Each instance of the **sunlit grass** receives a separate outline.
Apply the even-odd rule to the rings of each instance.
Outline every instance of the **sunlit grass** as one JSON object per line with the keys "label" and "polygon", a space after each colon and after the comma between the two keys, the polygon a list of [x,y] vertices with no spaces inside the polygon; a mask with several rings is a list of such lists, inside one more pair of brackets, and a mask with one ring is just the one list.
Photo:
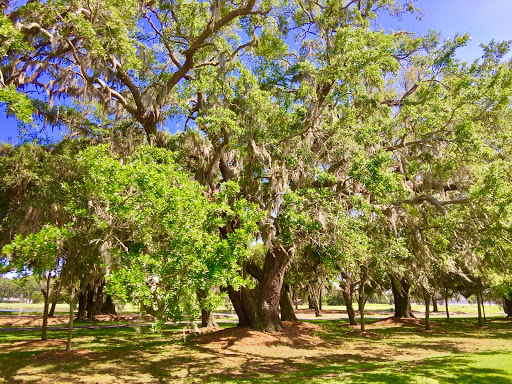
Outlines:
{"label": "sunlit grass", "polygon": [[52,330],[49,334],[51,341],[47,343],[39,342],[39,331],[0,332],[0,382],[33,383],[97,383],[152,382],[187,383],[198,382],[219,383],[340,383],[455,383],[512,383],[512,324],[510,320],[496,319],[487,321],[484,328],[478,328],[476,318],[451,320],[436,319],[433,332],[425,332],[419,327],[373,326],[369,336],[362,336],[347,326],[345,321],[326,320],[314,323],[325,328],[319,334],[324,341],[319,345],[289,346],[282,345],[246,347],[235,344],[225,347],[195,343],[189,340],[184,341],[184,326],[165,327],[161,333],[154,333],[148,328],[137,330],[132,328],[110,329],[76,329],[74,335],[75,356],[62,354],[66,332]]}

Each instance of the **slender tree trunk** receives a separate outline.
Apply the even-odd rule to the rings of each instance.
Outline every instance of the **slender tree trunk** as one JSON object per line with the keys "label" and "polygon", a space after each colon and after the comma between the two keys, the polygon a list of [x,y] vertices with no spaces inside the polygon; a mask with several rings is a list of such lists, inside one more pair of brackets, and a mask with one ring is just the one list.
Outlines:
{"label": "slender tree trunk", "polygon": [[201,326],[204,327],[214,328],[218,328],[218,325],[215,320],[213,315],[213,311],[207,307],[206,300],[208,296],[208,293],[202,290],[198,290],[196,293],[201,309]]}
{"label": "slender tree trunk", "polygon": [[433,295],[432,296],[432,300],[433,312],[439,312],[438,303],[437,299],[436,298],[435,294]]}
{"label": "slender tree trunk", "polygon": [[299,321],[294,311],[291,296],[290,287],[288,283],[284,283],[281,290],[280,304],[281,312],[281,321]]}
{"label": "slender tree trunk", "polygon": [[450,321],[450,317],[448,303],[448,289],[446,289],[445,292],[444,301],[445,299],[445,306],[447,321]]}
{"label": "slender tree trunk", "polygon": [[62,286],[62,285],[59,281],[54,291],[51,307],[49,313],[49,317],[54,317],[57,302],[59,298]]}
{"label": "slender tree trunk", "polygon": [[507,317],[512,317],[512,294],[511,294],[507,297],[503,297],[503,307],[505,314],[506,312]]}
{"label": "slender tree trunk", "polygon": [[51,278],[51,274],[49,271],[47,275],[46,286],[46,291],[44,295],[44,303],[43,316],[42,331],[41,340],[46,342],[47,338],[48,316],[49,304],[50,298]]}
{"label": "slender tree trunk", "polygon": [[477,297],[478,315],[478,321],[479,327],[483,327],[482,311],[481,308],[481,300],[479,292],[477,292],[476,297]]}
{"label": "slender tree trunk", "polygon": [[[430,304],[431,298],[430,294],[427,289],[424,289],[425,312],[425,330],[431,330],[430,317]],[[432,299],[433,301],[433,296]]]}
{"label": "slender tree trunk", "polygon": [[74,311],[76,299],[76,291],[73,285],[70,289],[70,297],[69,318],[68,331],[67,340],[66,351],[71,351],[72,335],[73,331]]}
{"label": "slender tree trunk", "polygon": [[365,315],[364,311],[365,301],[365,281],[362,280],[360,284],[359,293],[358,307],[360,314],[360,326],[361,332],[365,332]]}
{"label": "slender tree trunk", "polygon": [[483,293],[481,291],[480,295],[480,299],[482,307],[483,317],[484,320],[486,320],[485,306],[484,303]]}
{"label": "slender tree trunk", "polygon": [[352,283],[348,278],[345,283],[345,287],[342,291],[343,296],[345,303],[349,320],[350,325],[357,325],[356,315],[353,306],[353,285]]}
{"label": "slender tree trunk", "polygon": [[318,301],[319,310],[322,311],[322,300],[323,288],[324,287],[320,286],[319,297],[319,303]]}
{"label": "slender tree trunk", "polygon": [[410,306],[409,295],[409,290],[411,285],[404,277],[400,281],[393,276],[391,278],[392,286],[392,290],[394,298],[395,310],[395,318],[410,318],[414,317]]}

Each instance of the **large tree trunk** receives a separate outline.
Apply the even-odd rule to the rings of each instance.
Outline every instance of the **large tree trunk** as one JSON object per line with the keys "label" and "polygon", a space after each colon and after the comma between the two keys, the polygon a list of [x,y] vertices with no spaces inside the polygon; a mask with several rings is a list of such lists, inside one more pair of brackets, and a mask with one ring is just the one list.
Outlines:
{"label": "large tree trunk", "polygon": [[281,314],[281,321],[299,321],[295,314],[293,307],[291,296],[290,287],[288,283],[284,283],[281,290],[280,304]]}
{"label": "large tree trunk", "polygon": [[409,298],[409,291],[411,284],[404,277],[400,281],[393,276],[391,278],[392,286],[392,290],[394,298],[395,312],[395,318],[413,318],[414,316],[411,309]]}
{"label": "large tree trunk", "polygon": [[289,251],[280,246],[268,252],[266,256],[264,266],[260,278],[256,287],[250,290],[242,286],[237,292],[231,287],[227,288],[230,299],[239,318],[239,326],[247,326],[261,331],[270,332],[277,332],[282,330],[282,323],[280,317],[279,305],[284,275],[289,265],[291,259]]}
{"label": "large tree trunk", "polygon": [[351,280],[348,278],[345,282],[345,286],[342,292],[346,307],[350,325],[358,325],[355,312],[353,306],[353,293],[354,287]]}

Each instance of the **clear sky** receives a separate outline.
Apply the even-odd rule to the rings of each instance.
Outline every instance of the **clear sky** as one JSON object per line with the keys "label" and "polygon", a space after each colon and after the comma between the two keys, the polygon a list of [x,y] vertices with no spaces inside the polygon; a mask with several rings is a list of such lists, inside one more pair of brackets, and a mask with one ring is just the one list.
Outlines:
{"label": "clear sky", "polygon": [[[458,51],[458,57],[464,60],[471,61],[481,56],[480,43],[488,44],[492,39],[496,41],[512,40],[512,0],[416,0],[415,4],[421,9],[422,15],[421,21],[410,15],[405,16],[401,19],[385,19],[381,24],[385,29],[404,30],[420,33],[426,33],[430,29],[440,31],[445,38],[453,37],[456,33],[469,33],[472,38],[468,46]],[[5,118],[5,108],[0,107],[0,141],[16,142],[17,128],[14,118]]]}

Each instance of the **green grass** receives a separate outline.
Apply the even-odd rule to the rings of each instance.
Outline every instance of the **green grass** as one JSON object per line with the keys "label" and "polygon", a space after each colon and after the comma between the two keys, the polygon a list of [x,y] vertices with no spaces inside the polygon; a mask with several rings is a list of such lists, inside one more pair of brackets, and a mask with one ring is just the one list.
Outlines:
{"label": "green grass", "polygon": [[372,333],[365,337],[353,332],[343,321],[322,321],[313,323],[322,326],[320,344],[300,345],[271,344],[245,345],[239,339],[225,345],[199,344],[183,339],[183,327],[167,327],[160,333],[154,333],[149,329],[77,329],[74,333],[74,347],[78,352],[74,355],[63,355],[65,331],[50,331],[49,337],[54,340],[47,344],[37,341],[40,335],[38,331],[22,332],[0,332],[0,383],[129,383],[150,382],[189,383],[370,383],[469,383],[512,384],[512,324],[510,320],[498,319],[487,321],[484,328],[477,328],[475,318],[450,321],[436,319],[433,332],[425,332],[417,327],[369,326]]}
{"label": "green grass", "polygon": [[[0,310],[8,309],[12,311],[7,312],[1,311],[0,315],[17,315],[20,313],[20,309],[31,310],[38,310],[33,312],[21,312],[22,315],[41,315],[43,311],[44,303],[0,303]],[[69,304],[63,303],[58,305],[57,303],[55,313],[60,315],[69,313]],[[137,307],[131,304],[127,304],[121,309],[121,313],[137,313],[138,311]]]}

